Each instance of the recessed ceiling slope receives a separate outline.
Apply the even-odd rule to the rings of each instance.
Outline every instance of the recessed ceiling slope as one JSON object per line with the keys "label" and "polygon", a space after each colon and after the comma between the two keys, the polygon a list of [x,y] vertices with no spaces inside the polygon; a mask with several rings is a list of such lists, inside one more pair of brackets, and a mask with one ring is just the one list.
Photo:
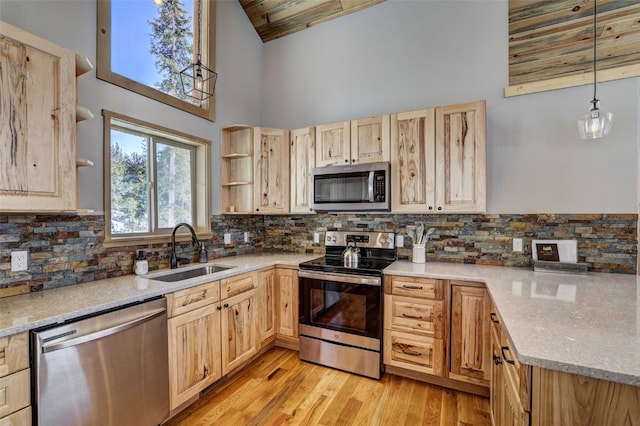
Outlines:
{"label": "recessed ceiling slope", "polygon": [[379,3],[385,0],[238,0],[263,42],[267,42],[302,30],[314,25],[361,10]]}

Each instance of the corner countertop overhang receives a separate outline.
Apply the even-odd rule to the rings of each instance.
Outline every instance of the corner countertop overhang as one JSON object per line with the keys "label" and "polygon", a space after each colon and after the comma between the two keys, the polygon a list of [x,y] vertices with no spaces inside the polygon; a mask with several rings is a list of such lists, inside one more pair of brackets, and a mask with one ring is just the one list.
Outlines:
{"label": "corner countertop overhang", "polygon": [[640,283],[636,275],[600,273],[574,274],[535,272],[521,268],[443,263],[433,263],[417,264],[406,261],[397,261],[384,270],[384,274],[482,282],[486,284],[490,295],[501,317],[519,360],[525,364],[587,376],[636,386],[640,386]]}
{"label": "corner countertop overhang", "polygon": [[[527,364],[636,386],[640,386],[640,284],[636,275],[592,273],[582,275],[538,272],[520,268],[442,263],[437,262],[417,264],[406,261],[397,261],[384,270],[384,274],[481,282],[485,283],[504,324],[519,360]],[[278,254],[255,254],[220,258],[208,263],[234,268],[206,276],[171,283],[130,275],[4,298],[0,298],[0,338],[6,336],[119,307],[211,281],[277,265],[297,267],[299,263],[319,257],[315,255],[282,253]],[[202,266],[196,263],[187,268]]]}

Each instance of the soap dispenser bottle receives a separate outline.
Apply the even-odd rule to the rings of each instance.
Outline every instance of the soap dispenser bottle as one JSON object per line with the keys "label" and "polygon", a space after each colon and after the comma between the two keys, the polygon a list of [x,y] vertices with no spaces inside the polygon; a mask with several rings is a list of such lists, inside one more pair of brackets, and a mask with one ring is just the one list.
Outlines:
{"label": "soap dispenser bottle", "polygon": [[135,264],[135,274],[138,275],[144,275],[148,273],[148,262],[146,259],[142,250],[139,250],[137,256]]}

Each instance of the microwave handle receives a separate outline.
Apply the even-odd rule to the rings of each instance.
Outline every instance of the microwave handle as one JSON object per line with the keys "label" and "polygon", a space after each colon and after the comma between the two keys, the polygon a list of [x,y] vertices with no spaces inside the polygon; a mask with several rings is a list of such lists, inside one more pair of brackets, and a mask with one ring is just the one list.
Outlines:
{"label": "microwave handle", "polygon": [[374,176],[375,172],[370,170],[368,180],[368,201],[371,203],[375,202],[374,201]]}

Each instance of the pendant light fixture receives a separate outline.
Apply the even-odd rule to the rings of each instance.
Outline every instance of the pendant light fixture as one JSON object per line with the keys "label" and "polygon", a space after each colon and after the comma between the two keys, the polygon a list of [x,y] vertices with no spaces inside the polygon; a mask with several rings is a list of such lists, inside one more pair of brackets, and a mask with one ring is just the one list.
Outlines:
{"label": "pendant light fixture", "polygon": [[583,116],[578,119],[578,125],[580,137],[585,140],[593,139],[597,139],[608,135],[611,131],[613,114],[610,112],[604,112],[599,109],[599,101],[596,96],[597,78],[597,58],[596,54],[597,28],[597,0],[594,0],[593,31],[593,76],[594,80],[593,87],[594,96],[591,102],[592,106],[589,113]]}
{"label": "pendant light fixture", "polygon": [[202,0],[197,0],[197,7],[198,18],[197,25],[197,37],[195,41],[197,48],[196,62],[187,67],[180,72],[180,78],[184,94],[192,99],[193,102],[201,105],[204,100],[213,96],[217,79],[217,73],[202,63],[201,58],[201,50],[202,40],[201,36],[202,18]]}

